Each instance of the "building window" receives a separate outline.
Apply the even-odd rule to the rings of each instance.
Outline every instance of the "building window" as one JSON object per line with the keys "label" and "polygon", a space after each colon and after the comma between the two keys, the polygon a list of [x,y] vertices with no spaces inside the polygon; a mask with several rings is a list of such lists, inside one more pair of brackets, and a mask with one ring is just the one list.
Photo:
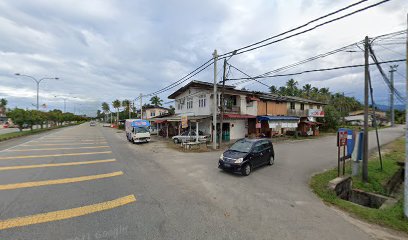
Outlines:
{"label": "building window", "polygon": [[290,109],[293,110],[295,109],[295,104],[296,103],[292,102],[290,104]]}
{"label": "building window", "polygon": [[304,103],[301,103],[300,108],[302,110],[304,110]]}
{"label": "building window", "polygon": [[189,109],[193,108],[193,98],[187,98],[187,109]]}
{"label": "building window", "polygon": [[317,105],[317,109],[320,109],[320,105]]}
{"label": "building window", "polygon": [[199,98],[199,107],[206,107],[206,95],[200,95]]}
{"label": "building window", "polygon": [[155,115],[155,111],[151,111],[150,114],[151,117],[154,117]]}

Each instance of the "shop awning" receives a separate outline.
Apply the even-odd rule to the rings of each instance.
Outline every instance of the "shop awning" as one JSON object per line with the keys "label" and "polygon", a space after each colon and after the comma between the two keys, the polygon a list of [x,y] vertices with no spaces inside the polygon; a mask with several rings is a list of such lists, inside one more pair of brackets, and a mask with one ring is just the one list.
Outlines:
{"label": "shop awning", "polygon": [[224,114],[224,118],[235,119],[244,119],[255,118],[257,117],[253,115],[243,114]]}
{"label": "shop awning", "polygon": [[305,121],[303,122],[299,122],[302,123],[309,125],[322,125],[322,123],[318,122]]}
{"label": "shop awning", "polygon": [[258,115],[257,120],[262,121],[299,121],[300,118],[299,117],[287,116],[259,116]]}
{"label": "shop awning", "polygon": [[154,121],[156,124],[161,123],[163,123],[167,121],[168,120],[154,120]]}
{"label": "shop awning", "polygon": [[[154,121],[156,123],[160,123],[159,121],[177,122],[181,122],[181,116],[175,115],[172,116],[160,117],[150,119],[150,121]],[[206,119],[212,117],[209,115],[201,115],[199,116],[187,116],[188,121],[194,121]]]}

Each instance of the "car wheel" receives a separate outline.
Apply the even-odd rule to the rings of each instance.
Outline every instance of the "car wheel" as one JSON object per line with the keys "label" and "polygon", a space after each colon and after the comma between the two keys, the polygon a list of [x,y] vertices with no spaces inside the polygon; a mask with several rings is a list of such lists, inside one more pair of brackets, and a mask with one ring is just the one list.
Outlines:
{"label": "car wheel", "polygon": [[274,163],[274,156],[271,156],[269,160],[268,165],[273,165]]}
{"label": "car wheel", "polygon": [[176,144],[180,143],[178,142],[180,141],[176,138],[172,140],[174,141],[173,142]]}
{"label": "car wheel", "polygon": [[242,175],[246,176],[250,175],[250,174],[252,170],[252,168],[250,164],[245,164],[245,165],[242,169],[241,171]]}

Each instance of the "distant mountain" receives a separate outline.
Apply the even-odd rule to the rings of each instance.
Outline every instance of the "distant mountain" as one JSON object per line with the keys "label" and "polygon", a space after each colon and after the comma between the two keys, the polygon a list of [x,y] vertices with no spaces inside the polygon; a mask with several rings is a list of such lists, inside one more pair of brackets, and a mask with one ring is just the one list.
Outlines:
{"label": "distant mountain", "polygon": [[[389,105],[377,105],[377,108],[382,111],[389,111]],[[405,110],[405,105],[401,104],[397,105],[396,105],[393,107],[397,110]]]}

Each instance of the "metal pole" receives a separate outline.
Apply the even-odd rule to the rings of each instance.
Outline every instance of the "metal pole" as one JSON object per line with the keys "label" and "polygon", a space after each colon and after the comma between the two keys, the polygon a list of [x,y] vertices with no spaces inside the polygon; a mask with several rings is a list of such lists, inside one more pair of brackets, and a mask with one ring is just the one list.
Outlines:
{"label": "metal pole", "polygon": [[36,81],[37,85],[37,104],[36,105],[38,111],[39,109],[39,86],[40,82],[38,81]]}
{"label": "metal pole", "polygon": [[199,123],[197,119],[196,124],[196,143],[200,142],[199,141],[199,127],[198,129]]}
{"label": "metal pole", "polygon": [[143,119],[143,110],[142,107],[143,109],[142,104],[142,93],[140,93],[140,118]]}
{"label": "metal pole", "polygon": [[368,91],[369,69],[369,40],[368,36],[366,36],[364,46],[365,50],[364,54],[365,62],[365,73],[364,94],[364,136],[363,153],[362,174],[362,178],[363,182],[367,182],[368,180],[368,103],[368,96],[369,98]]}
{"label": "metal pole", "polygon": [[223,72],[223,77],[222,90],[220,100],[221,111],[220,118],[220,137],[219,135],[220,143],[220,147],[222,142],[223,126],[224,118],[225,106],[224,99],[225,89],[226,71],[226,67],[227,63],[226,59],[224,59]]}
{"label": "metal pole", "polygon": [[213,149],[217,149],[217,109],[217,99],[218,101],[217,92],[217,63],[218,57],[217,50],[214,50],[213,56],[214,60],[214,80],[213,99]]}
{"label": "metal pole", "polygon": [[[405,171],[404,190],[404,216],[408,218],[408,169],[408,156],[406,153],[405,155]],[[405,129],[406,133],[405,148],[407,154],[408,152],[408,120],[407,122],[408,116],[408,98],[406,98],[406,125]],[[408,33],[407,31],[406,54],[406,92],[408,92],[408,57],[407,59],[408,53]],[[408,28],[408,13],[407,15],[407,30]]]}
{"label": "metal pole", "polygon": [[396,71],[396,67],[398,67],[398,65],[392,65],[394,66],[390,66],[390,76],[391,86],[390,103],[390,113],[391,123],[391,127],[395,127],[394,102],[394,72]]}

